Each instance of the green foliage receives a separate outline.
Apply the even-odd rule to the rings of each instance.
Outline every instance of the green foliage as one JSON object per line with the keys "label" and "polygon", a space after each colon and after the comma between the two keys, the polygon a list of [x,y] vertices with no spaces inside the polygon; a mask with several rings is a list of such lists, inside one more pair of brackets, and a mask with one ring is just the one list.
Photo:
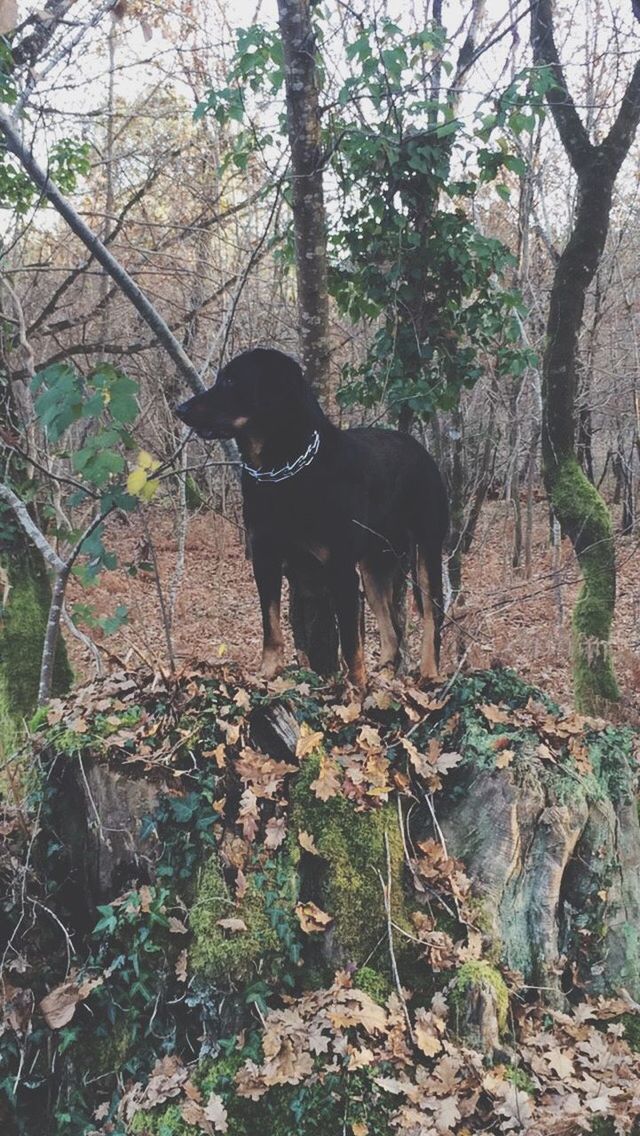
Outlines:
{"label": "green foliage", "polygon": [[[68,509],[83,505],[92,498],[103,517],[115,508],[129,512],[137,507],[137,501],[126,489],[124,477],[126,470],[125,454],[135,446],[129,428],[138,413],[138,384],[108,363],[100,364],[84,377],[69,364],[62,363],[50,366],[36,374],[32,382],[36,415],[50,442],[58,447],[60,457],[68,457],[71,449],[71,465],[79,486],[65,499]],[[100,522],[83,541],[74,571],[87,584],[93,581],[103,568],[113,569],[118,561],[104,545],[104,524]],[[87,423],[83,444],[76,449],[69,445],[68,431],[80,420]],[[120,609],[105,622],[105,630],[115,630],[126,619],[126,611]],[[69,531],[58,530],[58,535],[73,545],[82,533],[73,529]],[[80,613],[86,623],[92,619],[89,605],[83,604]]]}
{"label": "green foliage", "polygon": [[[403,410],[420,417],[455,406],[462,389],[473,386],[489,361],[504,376],[520,377],[535,358],[520,342],[521,297],[501,283],[513,265],[513,258],[501,241],[483,234],[472,219],[474,197],[483,186],[496,183],[500,197],[509,197],[511,182],[525,174],[525,164],[509,143],[512,137],[534,129],[543,114],[544,94],[553,80],[547,69],[522,71],[494,101],[493,113],[482,115],[471,137],[447,99],[425,98],[423,78],[438,58],[446,74],[452,69],[442,28],[433,25],[411,35],[387,18],[372,26],[360,25],[345,49],[352,71],[323,115],[322,129],[328,165],[339,202],[329,233],[330,289],[341,311],[354,321],[372,325],[370,352],[363,364],[345,370],[341,401],[371,406],[384,400],[393,418]],[[244,169],[252,154],[286,140],[286,119],[280,102],[279,138],[250,128],[246,94],[282,99],[283,75],[280,43],[275,33],[256,26],[240,32],[225,86],[209,91],[195,116],[213,112],[220,123],[233,124],[233,161]]]}
{"label": "green foliage", "polygon": [[[46,205],[46,200],[13,156],[8,152],[4,141],[0,141],[0,208],[13,210],[18,216],[25,216],[34,205]],[[88,175],[90,168],[90,145],[66,137],[53,145],[49,154],[48,171],[53,182],[57,184],[64,193],[71,193],[76,189],[78,178]],[[10,80],[2,75],[2,61],[0,56],[0,102],[15,101],[15,91]]]}

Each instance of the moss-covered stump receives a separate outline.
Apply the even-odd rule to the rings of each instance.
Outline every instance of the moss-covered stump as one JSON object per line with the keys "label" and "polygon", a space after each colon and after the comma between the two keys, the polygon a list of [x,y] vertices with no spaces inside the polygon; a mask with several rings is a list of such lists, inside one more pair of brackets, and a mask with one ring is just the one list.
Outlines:
{"label": "moss-covered stump", "polygon": [[[445,722],[437,728],[463,757],[436,803],[438,824],[450,853],[464,862],[481,905],[481,923],[490,933],[496,955],[555,1002],[577,981],[594,994],[623,987],[635,998],[640,998],[640,830],[637,807],[637,738],[632,731],[576,716],[559,717],[547,700],[504,677],[502,700],[490,676],[468,678],[477,700],[462,707],[451,732]],[[430,810],[422,812],[426,831],[434,830]]]}
{"label": "moss-covered stump", "polygon": [[[43,644],[51,598],[51,589],[44,564],[35,551],[24,548],[12,521],[6,522],[7,514],[0,509],[0,755],[9,753],[18,741],[23,721],[30,719],[36,707]],[[59,640],[56,651],[52,685],[53,694],[59,695],[69,688],[72,678],[63,641]],[[10,551],[3,551],[2,524],[10,525]]]}
{"label": "moss-covered stump", "polygon": [[[636,813],[636,736],[630,731],[560,713],[545,697],[505,670],[459,676],[449,689],[429,694],[402,683],[377,688],[358,706],[307,674],[293,673],[269,685],[246,684],[232,667],[195,667],[174,677],[140,672],[115,674],[51,705],[34,737],[44,778],[36,793],[37,839],[23,842],[30,869],[7,912],[6,1031],[0,1037],[0,1092],[18,1084],[11,1114],[21,1135],[82,1136],[89,1132],[185,1136],[195,1130],[252,1136],[260,1126],[277,1135],[363,1134],[512,1132],[516,1117],[524,1131],[550,1133],[575,1109],[577,1133],[589,1130],[584,1117],[615,1118],[619,1132],[631,1131],[635,1108],[640,1114],[640,1064],[624,1042],[637,1034],[640,833]],[[585,1006],[589,993],[612,999]]]}

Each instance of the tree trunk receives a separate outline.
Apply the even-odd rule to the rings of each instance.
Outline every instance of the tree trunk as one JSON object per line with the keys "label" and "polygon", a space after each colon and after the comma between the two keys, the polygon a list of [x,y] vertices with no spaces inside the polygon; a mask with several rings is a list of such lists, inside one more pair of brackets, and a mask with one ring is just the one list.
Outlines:
{"label": "tree trunk", "polygon": [[613,189],[617,174],[633,140],[640,118],[640,64],[636,64],[616,119],[606,139],[599,146],[591,143],[568,89],[553,37],[553,20],[550,0],[536,0],[531,9],[534,62],[549,68],[555,83],[546,95],[562,142],[578,178],[578,204],[570,236],[556,266],[550,300],[543,374],[543,399],[542,448],[544,481],[551,504],[565,534],[572,540],[584,582],[573,613],[573,664],[576,705],[587,712],[599,712],[603,704],[618,698],[618,689],[610,655],[609,640],[615,605],[616,569],[611,516],[601,496],[580,467],[576,451],[577,351],[586,295],[600,261],[607,237]]}
{"label": "tree trunk", "polygon": [[[279,23],[284,53],[288,132],[291,156],[292,205],[295,240],[299,327],[303,367],[307,379],[325,406],[329,396],[329,306],[327,279],[326,221],[323,188],[323,164],[316,70],[316,47],[309,0],[278,0]],[[290,575],[290,618],[296,647],[300,660],[326,676],[338,669],[338,643],[335,609],[323,576],[310,565],[308,572],[301,568]]]}
{"label": "tree trunk", "polygon": [[329,395],[329,309],[327,275],[326,222],[323,189],[323,155],[321,145],[316,66],[316,47],[309,0],[278,0],[279,24],[284,50],[288,132],[291,155],[293,221],[295,238],[298,303],[303,364],[306,375],[316,394],[326,402]]}
{"label": "tree trunk", "polygon": [[[23,722],[31,717],[37,706],[43,646],[51,604],[51,589],[44,562],[35,548],[29,546],[9,511],[0,506],[0,525],[10,527],[11,539],[2,552],[4,541],[0,541],[0,589],[4,594],[0,615],[0,751],[9,752],[18,739]],[[63,639],[57,637],[52,676],[52,693],[59,696],[71,686],[72,676]]]}

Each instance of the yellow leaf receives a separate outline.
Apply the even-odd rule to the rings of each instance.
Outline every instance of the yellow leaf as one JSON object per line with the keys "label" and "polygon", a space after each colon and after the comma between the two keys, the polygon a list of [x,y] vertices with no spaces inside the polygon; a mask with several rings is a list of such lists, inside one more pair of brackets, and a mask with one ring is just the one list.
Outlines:
{"label": "yellow leaf", "polygon": [[158,490],[160,483],[158,479],[148,479],[142,487],[139,493],[140,498],[146,502],[150,501]]}
{"label": "yellow leaf", "polygon": [[139,452],[137,462],[138,466],[143,470],[156,468],[158,467],[153,465],[154,460],[151,454],[143,450]]}
{"label": "yellow leaf", "polygon": [[142,467],[137,467],[128,474],[127,483],[127,489],[130,494],[134,496],[140,496],[142,490],[147,482],[147,474]]}
{"label": "yellow leaf", "polygon": [[217,649],[217,654],[220,659],[225,655],[227,651],[227,647],[226,643],[220,643]]}

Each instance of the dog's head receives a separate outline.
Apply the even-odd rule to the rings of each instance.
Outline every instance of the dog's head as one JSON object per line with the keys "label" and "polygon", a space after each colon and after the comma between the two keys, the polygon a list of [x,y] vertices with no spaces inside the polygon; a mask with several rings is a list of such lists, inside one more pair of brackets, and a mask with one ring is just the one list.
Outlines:
{"label": "dog's head", "polygon": [[244,432],[264,437],[290,427],[295,418],[299,418],[304,407],[310,408],[311,393],[305,381],[300,367],[293,358],[278,350],[258,348],[241,353],[221,369],[215,383],[210,389],[187,400],[176,407],[175,412],[187,426],[204,439],[236,438]]}

